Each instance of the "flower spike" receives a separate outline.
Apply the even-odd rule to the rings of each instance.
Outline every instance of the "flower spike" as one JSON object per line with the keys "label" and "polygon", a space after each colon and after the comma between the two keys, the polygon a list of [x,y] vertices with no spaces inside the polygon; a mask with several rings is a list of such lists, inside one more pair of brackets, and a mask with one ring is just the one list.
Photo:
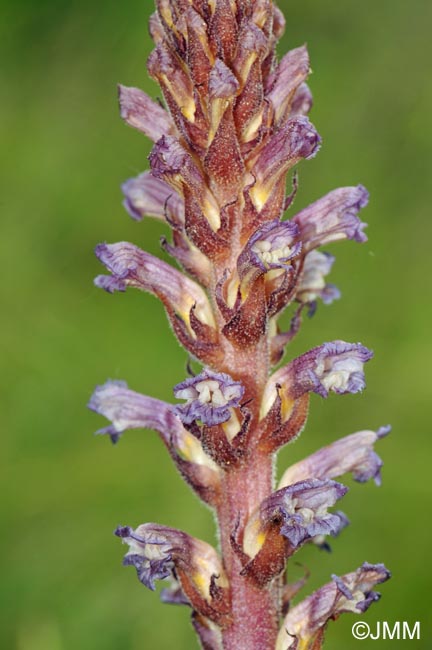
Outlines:
{"label": "flower spike", "polygon": [[[390,577],[383,565],[364,564],[356,572],[337,578],[292,608],[289,602],[306,580],[286,585],[284,572],[289,559],[307,543],[328,549],[328,539],[339,534],[349,520],[334,507],[348,489],[334,480],[349,472],[357,482],[379,481],[382,463],[373,446],[390,428],[362,431],[346,436],[287,468],[276,490],[273,471],[277,450],[298,438],[306,426],[312,392],[320,395],[358,393],[365,387],[364,364],[374,356],[364,345],[337,340],[319,345],[275,370],[288,344],[299,332],[305,315],[313,316],[320,300],[326,305],[341,297],[338,289],[327,281],[335,258],[320,247],[341,240],[367,241],[360,213],[369,196],[363,185],[340,187],[288,217],[299,186],[296,166],[316,156],[322,140],[309,117],[313,102],[308,82],[310,63],[306,45],[293,48],[278,61],[277,48],[286,20],[273,0],[155,0],[156,12],[150,17],[149,32],[156,45],[148,60],[148,73],[159,84],[162,101],[156,102],[136,87],[119,86],[120,114],[124,121],[154,142],[149,159],[150,169],[123,183],[124,207],[136,222],[150,216],[163,223],[162,249],[180,266],[179,270],[130,243],[100,244],[95,253],[108,272],[95,278],[95,284],[111,294],[131,287],[152,293],[162,302],[175,335],[188,354],[189,378],[173,387],[178,403],[172,404],[132,391],[124,382],[109,381],[95,389],[88,406],[110,422],[97,433],[109,435],[114,443],[128,429],[151,428],[157,431],[181,475],[202,501],[214,510],[222,557],[209,545],[177,529],[152,523],[116,529],[116,534],[130,547],[123,563],[135,567],[139,580],[153,591],[157,580],[167,580],[169,586],[161,591],[162,602],[190,605],[193,626],[204,650],[322,650],[327,621],[345,611],[363,612],[378,596],[373,587]],[[282,330],[280,315],[291,308],[289,328]],[[287,174],[292,171],[292,190],[287,196]],[[191,361],[202,364],[195,376]],[[285,615],[281,631],[277,622]]]}

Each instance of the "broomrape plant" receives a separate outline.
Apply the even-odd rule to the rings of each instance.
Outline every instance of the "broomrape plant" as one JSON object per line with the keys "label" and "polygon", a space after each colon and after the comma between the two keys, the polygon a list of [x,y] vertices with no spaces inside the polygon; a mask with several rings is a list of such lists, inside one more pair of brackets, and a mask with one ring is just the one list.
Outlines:
{"label": "broomrape plant", "polygon": [[[353,433],[287,469],[276,487],[272,476],[278,450],[299,436],[306,423],[311,392],[320,395],[357,393],[365,387],[363,367],[373,355],[364,345],[337,340],[324,343],[272,371],[299,330],[305,312],[312,315],[319,300],[327,304],[340,297],[338,289],[326,280],[335,259],[320,247],[342,239],[367,240],[358,212],[368,203],[367,190],[360,186],[338,188],[289,218],[283,218],[295,197],[297,182],[294,174],[292,192],[286,196],[286,175],[302,160],[316,156],[321,138],[307,116],[313,102],[306,81],[310,68],[306,46],[291,50],[278,62],[274,50],[284,30],[284,16],[271,0],[157,0],[157,10],[150,19],[150,32],[156,46],[148,61],[149,75],[159,83],[164,99],[164,107],[136,88],[119,87],[121,118],[153,140],[149,170],[123,184],[124,206],[136,221],[147,215],[170,224],[172,241],[162,240],[163,247],[183,270],[179,270],[128,242],[98,245],[95,253],[110,274],[97,276],[95,284],[110,293],[133,287],[149,292],[161,299],[177,340],[204,368],[174,387],[175,405],[134,392],[122,381],[110,381],[96,388],[88,406],[112,423],[99,431],[116,442],[127,429],[148,428],[156,429],[183,478],[215,513],[220,541],[220,551],[182,531],[154,523],[118,527],[115,533],[129,547],[123,563],[135,567],[140,582],[154,591],[156,579],[169,581],[161,600],[191,606],[193,626],[206,650],[320,650],[327,622],[344,612],[363,613],[379,596],[374,587],[390,577],[384,565],[364,563],[361,567],[330,582],[293,607],[289,602],[304,583],[287,584],[285,563],[305,544],[327,545],[326,536],[336,536],[348,523],[344,514],[333,509],[348,489],[335,479],[348,472],[360,483],[372,479],[379,484],[381,463],[373,444],[388,433],[390,427]],[[295,310],[288,332],[279,329],[278,318],[290,304]]]}

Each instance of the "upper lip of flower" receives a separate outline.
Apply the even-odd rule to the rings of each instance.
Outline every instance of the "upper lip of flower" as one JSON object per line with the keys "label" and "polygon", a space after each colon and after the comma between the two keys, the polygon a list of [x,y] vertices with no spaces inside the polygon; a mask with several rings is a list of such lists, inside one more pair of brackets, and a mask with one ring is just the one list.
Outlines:
{"label": "upper lip of flower", "polygon": [[354,479],[361,483],[373,478],[378,485],[380,481],[380,470],[382,466],[382,461],[372,448],[375,442],[389,433],[391,426],[380,427],[377,432],[368,430],[358,432],[337,440],[287,469],[279,484],[279,489],[298,481],[314,477],[322,479],[331,478],[336,478],[348,472],[352,472]]}

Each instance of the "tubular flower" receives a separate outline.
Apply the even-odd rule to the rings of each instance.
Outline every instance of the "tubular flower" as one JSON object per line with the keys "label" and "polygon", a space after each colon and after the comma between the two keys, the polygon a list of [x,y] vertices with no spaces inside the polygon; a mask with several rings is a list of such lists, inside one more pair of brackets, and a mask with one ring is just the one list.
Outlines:
{"label": "tubular flower", "polygon": [[294,483],[314,477],[322,479],[336,478],[350,471],[357,482],[364,482],[373,479],[377,485],[381,485],[381,470],[383,462],[373,449],[374,443],[385,436],[390,432],[391,426],[384,426],[379,428],[377,432],[368,430],[358,432],[341,439],[322,449],[287,469],[283,475],[279,485],[279,489]]}
{"label": "tubular flower", "polygon": [[89,408],[111,420],[111,424],[97,431],[96,434],[108,434],[114,444],[125,431],[131,429],[148,428],[156,430],[160,436],[182,476],[201,497],[206,502],[212,501],[219,488],[220,476],[218,467],[204,450],[201,443],[188,431],[183,426],[179,419],[174,415],[172,405],[136,392],[129,389],[125,381],[109,381],[96,388],[88,404]]}
{"label": "tubular flower", "polygon": [[186,404],[176,406],[174,411],[186,425],[200,419],[204,424],[211,425],[220,424],[227,421],[231,416],[231,408],[239,406],[245,389],[240,383],[233,380],[228,374],[216,373],[210,370],[205,370],[197,376],[186,380],[174,387],[175,398],[187,400]]}
{"label": "tubular flower", "polygon": [[265,530],[276,525],[279,529],[279,533],[288,541],[291,551],[307,540],[319,535],[336,534],[339,530],[342,522],[340,514],[330,514],[326,510],[347,492],[347,488],[337,482],[329,480],[309,479],[294,484],[276,491],[271,496],[264,500],[259,509],[249,521],[245,530],[244,543],[244,551],[251,557],[255,555],[264,544]]}
{"label": "tubular flower", "polygon": [[185,596],[196,610],[211,616],[217,620],[226,613],[222,610],[217,596],[227,588],[227,580],[220,560],[213,548],[204,542],[188,535],[179,530],[155,524],[149,523],[140,526],[135,530],[127,526],[119,526],[115,531],[115,535],[121,538],[130,547],[123,560],[124,565],[134,567],[141,583],[151,590],[155,591],[155,581],[165,579],[171,576],[178,580]]}
{"label": "tubular flower", "polygon": [[321,647],[326,626],[330,619],[334,619],[343,612],[364,613],[372,603],[380,598],[380,594],[373,590],[376,585],[386,581],[390,578],[390,574],[383,564],[370,564],[366,562],[357,571],[340,577],[332,576],[333,580],[291,609],[284,621],[279,634],[276,645],[276,650],[312,650],[316,647]]}
{"label": "tubular flower", "polygon": [[311,541],[325,547],[325,539],[326,535],[337,536],[348,522],[344,514],[339,512],[331,513],[327,510],[348,491],[346,487],[334,481],[313,479],[305,481],[301,481],[286,488],[278,490],[265,499],[248,520],[243,537],[243,551],[248,560],[243,570],[244,574],[261,586],[268,583],[283,571],[286,560],[296,552],[305,542]]}
{"label": "tubular flower", "polygon": [[[118,86],[121,119],[152,140],[149,169],[122,183],[123,203],[130,216],[145,227],[147,215],[161,221],[170,234],[161,238],[162,249],[180,265],[179,269],[128,242],[97,245],[95,254],[108,272],[95,278],[95,285],[111,294],[133,287],[152,294],[162,302],[174,334],[189,356],[189,377],[174,387],[175,405],[138,393],[119,380],[97,386],[87,406],[110,422],[97,432],[116,442],[128,429],[156,429],[179,474],[214,512],[220,541],[221,557],[211,546],[171,527],[148,522],[137,528],[119,527],[115,533],[130,547],[123,563],[135,567],[139,580],[153,591],[157,580],[169,581],[161,596],[163,602],[190,605],[194,628],[205,650],[321,650],[327,621],[343,611],[364,611],[377,597],[373,586],[390,577],[382,565],[364,565],[356,572],[336,579],[293,608],[289,602],[305,581],[285,585],[284,570],[291,557],[309,542],[326,548],[328,536],[335,536],[349,523],[345,515],[333,508],[348,489],[333,479],[349,472],[359,483],[372,479],[379,485],[382,462],[373,445],[390,430],[360,431],[335,442],[286,469],[277,488],[273,473],[276,451],[299,436],[306,426],[311,395],[356,394],[365,388],[364,364],[372,358],[372,352],[361,344],[337,340],[319,345],[275,369],[292,338],[299,333],[304,313],[312,316],[319,300],[328,305],[341,296],[337,288],[327,282],[335,257],[318,249],[339,240],[367,241],[359,211],[367,205],[368,193],[362,185],[337,188],[293,215],[288,212],[299,187],[296,166],[316,156],[322,139],[309,117],[313,103],[308,81],[310,66],[307,48],[302,44],[278,59],[275,51],[286,21],[272,0],[156,0],[156,12],[150,17],[150,33],[156,45],[147,62],[148,74],[159,84],[162,100],[156,101],[136,87]],[[292,309],[289,330],[280,330],[280,314]],[[286,190],[288,173],[292,174],[290,194]],[[191,361],[202,366],[193,376]]]}
{"label": "tubular flower", "polygon": [[313,307],[319,298],[326,304],[330,304],[335,300],[340,298],[340,292],[334,285],[326,283],[324,278],[330,271],[335,260],[334,256],[327,253],[316,251],[311,251],[305,257],[301,277],[297,285],[295,297],[297,301],[303,304],[308,304]]}
{"label": "tubular flower", "polygon": [[127,87],[119,85],[118,89],[119,97],[120,112],[121,116],[127,124],[141,131],[155,142],[163,135],[174,129],[174,125],[165,110],[156,103],[142,91],[140,89]]}
{"label": "tubular flower", "polygon": [[246,246],[240,255],[237,263],[240,278],[252,273],[256,276],[273,269],[285,269],[290,265],[290,261],[300,255],[302,245],[298,240],[298,227],[293,223],[289,221],[281,222],[277,220],[266,223],[257,230],[249,240]]}
{"label": "tubular flower", "polygon": [[127,286],[138,288],[153,293],[159,297],[168,309],[180,314],[186,321],[192,307],[195,307],[196,314],[205,325],[214,326],[214,317],[208,300],[201,287],[164,262],[130,244],[125,242],[117,244],[101,244],[96,248],[96,253],[101,262],[111,271],[112,276],[98,276],[95,281],[96,285],[110,293],[117,291],[125,291]]}
{"label": "tubular flower", "polygon": [[181,198],[165,181],[158,179],[149,172],[144,172],[137,177],[128,180],[122,185],[122,189],[124,196],[124,206],[132,218],[139,221],[146,215],[167,221],[169,224],[181,226],[184,224],[184,204]]}
{"label": "tubular flower", "polygon": [[116,443],[125,430],[139,428],[152,428],[158,431],[167,439],[174,434],[177,438],[181,425],[172,413],[169,405],[161,401],[135,392],[129,389],[126,382],[117,380],[107,382],[103,385],[96,388],[87,406],[92,410],[104,416],[113,423],[108,426],[99,430],[97,434],[109,434],[113,442]]}
{"label": "tubular flower", "polygon": [[363,186],[341,188],[332,192],[309,206],[293,217],[293,221],[298,225],[302,239],[305,243],[305,249],[309,250],[342,239],[352,239],[360,243],[365,242],[367,238],[363,231],[366,224],[361,222],[357,215],[360,209],[367,205],[369,196],[367,191]]}
{"label": "tubular flower", "polygon": [[264,393],[262,405],[262,415],[266,415],[276,400],[279,393],[282,397],[282,406],[286,409],[296,399],[309,392],[315,392],[326,399],[331,391],[339,394],[356,393],[363,390],[365,386],[365,379],[363,369],[363,364],[372,358],[373,352],[360,344],[352,344],[341,341],[334,341],[317,347],[295,359],[289,364],[283,367],[274,374],[267,383]]}

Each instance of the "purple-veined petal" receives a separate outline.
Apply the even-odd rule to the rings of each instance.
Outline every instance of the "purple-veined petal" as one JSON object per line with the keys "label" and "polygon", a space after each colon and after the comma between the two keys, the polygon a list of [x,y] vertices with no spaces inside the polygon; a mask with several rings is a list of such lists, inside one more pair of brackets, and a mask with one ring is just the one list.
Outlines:
{"label": "purple-veined petal", "polygon": [[311,478],[328,479],[336,478],[348,472],[352,473],[355,480],[359,482],[364,482],[373,479],[378,486],[381,481],[380,471],[383,464],[381,459],[374,450],[374,443],[389,433],[391,426],[386,426],[374,431],[370,430],[360,431],[345,437],[321,449],[310,456],[290,467],[285,471],[279,484],[279,489],[294,483]]}
{"label": "purple-veined petal", "polygon": [[334,285],[326,283],[325,276],[329,274],[335,259],[333,255],[313,250],[305,256],[304,263],[299,282],[298,281],[295,297],[297,301],[304,304],[313,303],[320,297],[324,304],[329,304],[340,297],[340,292]]}
{"label": "purple-veined petal", "polygon": [[105,384],[97,386],[88,404],[90,409],[110,420],[112,424],[96,432],[100,434],[109,434],[115,443],[123,432],[130,429],[143,428],[149,428],[158,431],[167,443],[170,441],[171,437],[178,438],[181,434],[183,428],[172,412],[172,405],[136,392],[129,389],[126,382],[117,380],[109,380]]}
{"label": "purple-veined petal", "polygon": [[174,101],[182,115],[192,124],[195,119],[195,105],[192,79],[185,69],[176,53],[171,51],[166,43],[160,42],[149,56],[147,63],[147,67],[150,74],[160,85],[168,101],[166,94]]}
{"label": "purple-veined petal", "polygon": [[268,40],[261,29],[252,22],[246,22],[242,25],[239,37],[239,41],[235,58],[233,62],[233,67],[237,75],[242,81],[243,85],[245,84],[252,66],[257,58],[261,60],[268,52]]}
{"label": "purple-veined petal", "polygon": [[360,343],[354,344],[338,340],[323,344],[302,355],[280,369],[272,375],[265,388],[261,407],[261,418],[267,414],[279,394],[282,400],[289,402],[308,392],[314,392],[326,398],[331,391],[339,394],[356,393],[363,390],[365,386],[365,379],[363,369],[363,364],[373,357],[373,352]]}
{"label": "purple-veined petal", "polygon": [[136,570],[139,581],[151,590],[155,591],[155,581],[170,577],[175,565],[172,557],[173,549],[181,550],[183,539],[182,533],[178,535],[172,534],[161,534],[160,527],[147,524],[139,527],[135,530],[128,526],[118,526],[114,533],[129,545],[129,550],[122,561],[125,566],[133,565]]}
{"label": "purple-veined petal", "polygon": [[302,648],[306,650],[314,647],[314,641],[320,638],[329,620],[344,612],[363,613],[375,601],[381,596],[373,590],[376,585],[386,581],[391,577],[389,572],[383,564],[370,564],[366,562],[356,571],[340,577],[332,576],[332,581],[319,589],[291,609],[283,621],[276,644],[276,650],[296,650]]}
{"label": "purple-veined petal", "polygon": [[296,225],[289,221],[280,221],[276,219],[265,223],[257,229],[247,243],[239,257],[237,264],[240,278],[244,277],[256,268],[261,274],[271,269],[285,268],[290,265],[290,260],[296,257],[300,254],[302,246],[298,239],[299,232]]}
{"label": "purple-veined petal", "polygon": [[272,104],[275,110],[275,122],[277,123],[283,118],[295,92],[302,82],[304,82],[308,75],[310,70],[309,58],[306,46],[302,46],[288,52],[283,56],[270,80],[270,89],[267,93],[267,98]]}
{"label": "purple-veined petal", "polygon": [[351,239],[360,243],[365,242],[367,238],[363,230],[366,225],[357,216],[360,209],[366,206],[368,202],[368,191],[361,185],[356,186],[340,188],[331,192],[298,213],[291,219],[299,226],[301,238],[304,244],[305,250],[309,250],[333,242],[344,239]]}
{"label": "purple-veined petal", "polygon": [[174,128],[172,121],[168,113],[145,93],[141,90],[137,88],[120,85],[118,87],[119,94],[120,112],[121,116],[127,124],[141,131],[148,137],[155,142],[163,136],[172,132]]}
{"label": "purple-veined petal", "polygon": [[135,177],[130,179],[123,183],[122,188],[124,196],[124,206],[132,218],[140,221],[145,215],[161,219],[170,223],[181,224],[184,222],[184,204],[183,200],[174,189],[163,180],[152,175],[151,172],[145,172]]}
{"label": "purple-veined petal", "polygon": [[244,536],[243,549],[250,557],[254,557],[265,543],[265,532],[272,526],[277,525],[281,534],[287,539],[292,550],[308,540],[320,535],[336,535],[344,524],[343,518],[338,513],[329,513],[327,509],[331,507],[347,492],[347,488],[339,483],[331,480],[308,479],[278,490],[264,500],[259,509],[250,519],[246,527]]}
{"label": "purple-veined petal", "polygon": [[318,347],[296,359],[293,363],[294,368],[294,375],[295,391],[305,392],[309,390],[317,393],[326,398],[330,391],[340,394],[349,393],[356,393],[364,389],[365,383],[363,368],[364,363],[371,359],[373,355],[372,351],[360,344],[352,344],[341,341],[334,341]]}
{"label": "purple-veined petal", "polygon": [[190,167],[191,172],[195,177],[197,182],[202,183],[204,179],[198,169],[191,160],[189,154],[174,136],[164,136],[158,141],[157,141],[150,154],[149,159],[152,169],[153,175],[157,178],[175,178],[180,175],[187,165]]}
{"label": "purple-veined petal", "polygon": [[149,159],[153,175],[157,178],[164,180],[180,193],[184,194],[186,188],[194,197],[208,221],[214,231],[218,230],[220,226],[220,213],[218,205],[213,195],[210,191],[204,175],[190,155],[175,137],[169,136],[163,136],[154,146],[150,154]]}
{"label": "purple-veined petal", "polygon": [[263,148],[251,172],[255,181],[250,191],[250,195],[256,208],[260,211],[267,201],[277,181],[291,168],[303,158],[308,159],[313,157],[319,149],[321,139],[314,127],[305,116],[299,116],[288,120],[279,130],[278,129]]}
{"label": "purple-veined petal", "polygon": [[219,557],[215,550],[209,544],[188,535],[180,530],[152,523],[139,525],[135,530],[128,526],[119,526],[115,531],[115,535],[119,537],[128,545],[129,549],[124,558],[124,564],[134,566],[137,572],[138,579],[151,590],[155,590],[155,581],[171,577],[179,579],[182,588],[192,605],[197,605],[197,601],[203,600],[208,602],[212,600],[211,589],[216,580],[219,588],[225,588],[227,584],[226,576]]}
{"label": "purple-veined petal", "polygon": [[118,291],[125,291],[128,286],[151,292],[160,298],[167,308],[177,313],[188,323],[190,310],[195,306],[195,313],[202,323],[214,327],[213,313],[206,295],[199,285],[169,265],[150,254],[127,242],[121,242],[114,244],[101,244],[96,247],[96,255],[112,274],[111,276],[98,276],[95,280],[95,285],[111,293]]}
{"label": "purple-veined petal", "polygon": [[175,406],[174,411],[184,424],[190,424],[196,421],[201,421],[206,425],[210,426],[223,423],[231,418],[231,409],[240,405],[240,401],[244,393],[244,388],[240,382],[235,381],[228,375],[224,373],[216,373],[206,368],[201,374],[185,380],[174,387],[174,395],[179,399],[187,399],[186,403]]}
{"label": "purple-veined petal", "polygon": [[217,98],[226,99],[234,96],[239,88],[239,83],[232,72],[221,59],[216,59],[213,69],[210,73],[209,84],[209,94],[210,98],[215,99]]}
{"label": "purple-veined petal", "polygon": [[88,405],[90,409],[104,416],[111,421],[110,425],[96,432],[98,434],[106,434],[110,435],[112,442],[116,443],[123,432],[129,429],[150,428],[158,432],[177,468],[187,482],[203,501],[213,505],[220,484],[220,469],[204,450],[200,441],[190,432],[185,429],[179,419],[174,415],[172,405],[136,392],[129,389],[126,383],[121,381],[108,381],[103,385],[96,387]]}
{"label": "purple-veined petal", "polygon": [[306,83],[302,83],[298,88],[292,100],[290,108],[290,118],[298,115],[308,115],[313,105],[313,99],[312,94],[309,87]]}

